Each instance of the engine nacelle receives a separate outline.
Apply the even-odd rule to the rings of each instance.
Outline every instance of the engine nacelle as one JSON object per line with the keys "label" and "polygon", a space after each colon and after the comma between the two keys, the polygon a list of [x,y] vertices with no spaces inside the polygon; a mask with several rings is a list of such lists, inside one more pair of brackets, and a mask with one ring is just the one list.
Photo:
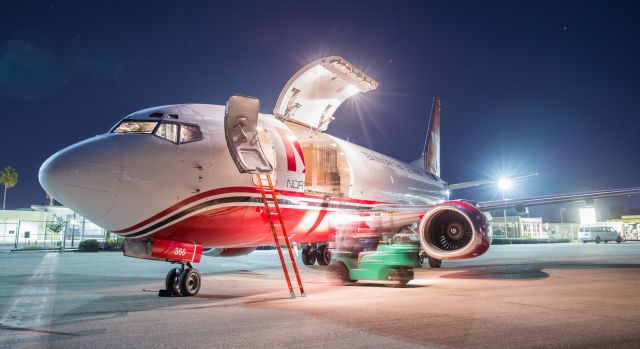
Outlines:
{"label": "engine nacelle", "polygon": [[491,244],[492,234],[489,220],[485,214],[476,207],[464,201],[450,201],[438,205],[424,215],[419,226],[419,237],[422,248],[428,256],[442,260],[465,259],[479,256],[486,252]]}
{"label": "engine nacelle", "polygon": [[213,248],[203,251],[203,254],[208,256],[223,257],[230,257],[247,255],[257,249],[254,247],[243,247],[241,248]]}

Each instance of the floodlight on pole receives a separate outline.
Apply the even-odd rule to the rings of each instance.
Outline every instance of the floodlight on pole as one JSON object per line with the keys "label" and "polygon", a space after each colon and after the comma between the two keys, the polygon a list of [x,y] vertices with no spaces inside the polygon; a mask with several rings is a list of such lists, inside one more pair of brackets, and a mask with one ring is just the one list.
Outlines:
{"label": "floodlight on pole", "polygon": [[580,222],[582,225],[591,224],[595,224],[597,220],[596,217],[596,212],[595,207],[583,207],[585,208],[580,208],[579,212],[580,216]]}
{"label": "floodlight on pole", "polygon": [[498,179],[497,184],[499,189],[503,192],[505,192],[509,190],[512,186],[512,182],[510,178],[505,178],[507,177]]}
{"label": "floodlight on pole", "polygon": [[497,185],[498,187],[502,193],[502,199],[505,203],[505,206],[503,210],[504,225],[505,231],[505,237],[508,238],[507,218],[506,213],[506,202],[505,195],[508,190],[512,187],[512,182],[510,178],[504,177],[499,179],[498,178]]}

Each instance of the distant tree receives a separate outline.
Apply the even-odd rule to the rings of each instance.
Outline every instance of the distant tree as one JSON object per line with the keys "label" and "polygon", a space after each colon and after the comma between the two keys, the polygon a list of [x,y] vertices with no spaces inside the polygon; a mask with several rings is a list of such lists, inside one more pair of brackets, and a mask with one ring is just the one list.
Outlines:
{"label": "distant tree", "polygon": [[55,234],[58,234],[64,229],[65,225],[65,221],[63,217],[59,216],[57,216],[54,214],[52,219],[51,221],[47,223],[46,228],[50,231]]}
{"label": "distant tree", "polygon": [[6,197],[7,189],[13,187],[17,184],[18,180],[18,173],[12,167],[8,166],[1,171],[0,176],[0,181],[4,186],[4,191],[3,204],[2,209],[4,210],[6,206]]}

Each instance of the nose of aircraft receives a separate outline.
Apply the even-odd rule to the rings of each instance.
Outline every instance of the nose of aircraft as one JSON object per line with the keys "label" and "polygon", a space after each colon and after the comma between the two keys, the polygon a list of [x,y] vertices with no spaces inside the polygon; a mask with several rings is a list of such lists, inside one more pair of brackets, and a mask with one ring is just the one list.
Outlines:
{"label": "nose of aircraft", "polygon": [[39,180],[43,188],[58,201],[71,208],[85,217],[99,224],[101,218],[105,216],[112,207],[118,192],[123,171],[122,154],[116,141],[107,135],[94,137],[68,147],[49,157],[41,167],[39,173]]}

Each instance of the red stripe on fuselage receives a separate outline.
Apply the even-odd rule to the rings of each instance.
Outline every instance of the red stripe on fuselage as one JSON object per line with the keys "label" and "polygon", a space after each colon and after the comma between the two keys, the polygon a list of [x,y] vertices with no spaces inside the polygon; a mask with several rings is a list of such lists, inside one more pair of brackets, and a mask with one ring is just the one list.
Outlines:
{"label": "red stripe on fuselage", "polygon": [[[274,245],[273,236],[269,227],[268,218],[264,211],[264,207],[252,206],[232,206],[234,207],[216,208],[198,214],[162,228],[151,234],[155,238],[167,239],[167,240],[192,242],[207,247],[249,247],[267,245]],[[299,243],[308,243],[328,241],[331,235],[335,233],[335,229],[328,224],[329,217],[335,212],[294,209],[281,207],[281,212],[291,241]]]}
{"label": "red stripe on fuselage", "polygon": [[284,145],[287,159],[287,167],[288,171],[296,172],[297,169],[295,156],[291,142],[289,139],[289,133],[284,129],[280,128],[276,128]]}
{"label": "red stripe on fuselage", "polygon": [[[120,234],[127,233],[141,228],[190,204],[208,197],[217,195],[233,193],[261,193],[257,187],[224,187],[203,192],[190,197],[175,204],[148,218],[143,221],[128,228],[123,229],[113,232]],[[324,197],[309,195],[299,192],[276,190],[278,196],[290,196],[304,198],[324,200]],[[341,202],[367,205],[384,204],[383,202],[367,200],[349,199],[336,199],[332,202]]]}
{"label": "red stripe on fuselage", "polygon": [[[269,224],[267,214],[263,206],[250,206],[246,204],[237,205],[206,209],[182,220],[176,221],[137,237],[145,240],[159,238],[174,241],[193,243],[207,247],[250,247],[274,244],[273,237]],[[350,221],[345,221],[344,212],[325,209],[317,210],[281,206],[282,217],[291,241],[299,243],[312,243],[330,241],[332,237],[338,230],[360,232],[375,229],[389,229],[393,223],[391,220],[383,224],[373,222],[373,226],[369,225],[367,219],[371,215],[367,212],[354,212]],[[421,211],[412,212],[417,217]]]}
{"label": "red stripe on fuselage", "polygon": [[[307,165],[305,163],[303,152],[301,148],[300,144],[297,140],[293,140],[292,142],[302,162],[303,166]],[[304,167],[302,173],[305,173],[306,169]]]}

